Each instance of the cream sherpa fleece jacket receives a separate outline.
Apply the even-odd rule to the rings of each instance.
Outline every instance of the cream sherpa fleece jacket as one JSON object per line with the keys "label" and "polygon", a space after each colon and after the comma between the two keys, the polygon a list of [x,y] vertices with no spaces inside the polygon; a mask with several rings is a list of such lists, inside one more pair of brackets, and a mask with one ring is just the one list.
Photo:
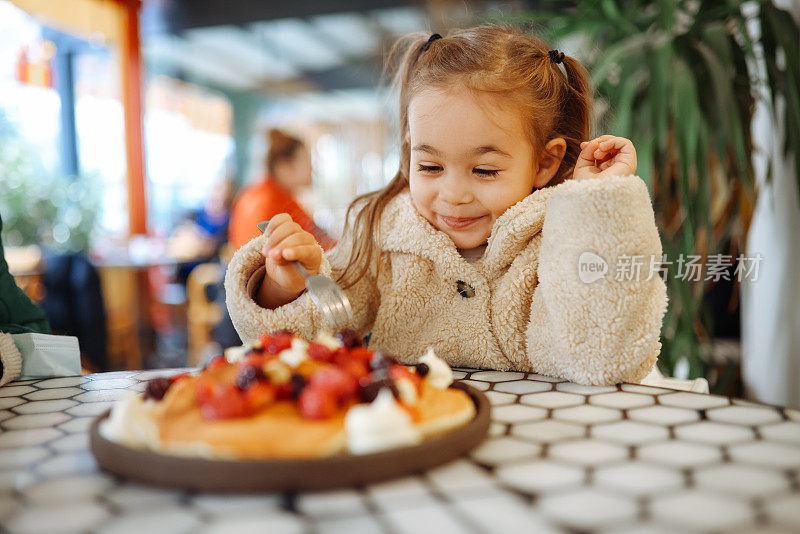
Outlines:
{"label": "cream sherpa fleece jacket", "polygon": [[[569,181],[536,191],[513,206],[496,220],[483,258],[468,264],[445,233],[438,231],[415,210],[408,189],[388,203],[381,220],[379,270],[373,265],[368,275],[347,291],[356,318],[352,326],[363,335],[371,332],[370,349],[390,352],[406,364],[415,361],[429,345],[452,366],[529,371],[588,384],[638,382],[652,369],[661,348],[659,336],[667,301],[665,284],[657,273],[647,280],[648,268],[643,268],[640,280],[616,280],[617,257],[643,255],[646,266],[652,256],[660,261],[662,249],[646,184],[639,177],[631,175]],[[324,322],[305,291],[295,301],[273,310],[259,307],[251,297],[266,272],[261,251],[264,237],[260,235],[237,251],[228,267],[225,283],[229,313],[242,340],[255,339],[264,332],[286,328],[305,338],[312,338]],[[578,277],[578,260],[583,251],[600,255],[610,268],[605,277],[587,284]],[[324,256],[321,273],[334,275],[343,265],[343,242]],[[465,283],[475,288],[473,297],[464,297],[457,289]]]}

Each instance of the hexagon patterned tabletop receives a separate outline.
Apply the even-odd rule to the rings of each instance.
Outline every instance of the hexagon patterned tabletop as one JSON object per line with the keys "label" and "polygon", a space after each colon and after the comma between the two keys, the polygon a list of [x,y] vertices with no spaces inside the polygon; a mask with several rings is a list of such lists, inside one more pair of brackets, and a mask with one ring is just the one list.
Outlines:
{"label": "hexagon patterned tabletop", "polygon": [[279,532],[463,532],[576,531],[622,532],[643,531],[797,531],[800,527],[800,411],[721,397],[627,384],[611,387],[589,387],[527,373],[461,370],[456,375],[486,393],[493,405],[491,437],[467,457],[425,473],[375,485],[328,492],[290,495],[260,494],[233,496],[163,490],[126,482],[99,471],[88,449],[87,429],[90,422],[128,389],[142,390],[147,379],[183,371],[178,369],[111,373],[14,383],[0,388],[0,530],[14,533],[91,532]]}

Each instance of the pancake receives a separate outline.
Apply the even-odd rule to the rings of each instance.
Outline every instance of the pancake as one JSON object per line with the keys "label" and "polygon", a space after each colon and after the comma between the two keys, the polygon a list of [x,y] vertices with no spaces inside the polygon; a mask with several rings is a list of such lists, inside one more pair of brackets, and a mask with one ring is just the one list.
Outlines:
{"label": "pancake", "polygon": [[[183,375],[175,379],[154,379],[149,383],[144,396],[128,399],[113,412],[115,424],[106,429],[131,445],[182,456],[228,459],[296,459],[324,457],[348,452],[348,432],[353,453],[368,453],[381,447],[402,446],[449,431],[470,422],[476,411],[473,401],[463,390],[445,387],[452,382],[452,370],[430,350],[417,365],[405,368],[390,358],[368,355],[371,374],[364,362],[364,349],[357,345],[350,360],[346,349],[331,360],[316,360],[307,353],[305,360],[288,365],[275,359],[259,363],[256,347],[255,360],[215,361],[197,374]],[[375,411],[361,410],[344,424],[349,408],[382,393],[384,400],[373,405]],[[306,379],[290,385],[283,373],[301,374]],[[258,381],[268,384],[272,381],[274,390],[249,389]],[[393,400],[386,387],[400,393],[400,400]],[[286,344],[285,334],[277,333],[273,339]],[[302,388],[299,399],[288,398],[290,390],[296,394]],[[356,390],[345,376],[357,381]],[[277,373],[276,362],[285,369]],[[374,446],[361,447],[365,443],[378,443]],[[321,349],[312,347],[318,356]],[[252,399],[244,394],[255,393]]]}
{"label": "pancake", "polygon": [[[195,398],[195,389],[200,377],[190,377],[178,381],[167,393],[153,414],[157,425],[161,446],[165,452],[186,455],[194,454],[253,459],[262,458],[297,458],[326,456],[342,451],[345,445],[344,418],[346,411],[341,410],[331,418],[319,421],[312,421],[302,418],[293,401],[289,400],[278,401],[250,417],[210,421],[204,418]],[[231,383],[235,377],[236,369],[232,367],[204,371],[202,377],[220,383]]]}
{"label": "pancake", "polygon": [[416,426],[425,438],[442,433],[465,424],[475,416],[475,405],[471,398],[462,390],[453,388],[441,389],[435,387],[423,381],[421,394],[417,406],[419,417]]}

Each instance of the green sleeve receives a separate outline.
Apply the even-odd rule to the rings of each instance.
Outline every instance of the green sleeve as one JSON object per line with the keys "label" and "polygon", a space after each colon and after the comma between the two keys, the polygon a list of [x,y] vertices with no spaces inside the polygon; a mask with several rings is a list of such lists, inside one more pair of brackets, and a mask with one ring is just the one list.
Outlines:
{"label": "green sleeve", "polygon": [[31,332],[50,333],[50,325],[42,309],[30,300],[26,294],[17,286],[6,262],[2,242],[2,220],[0,217],[0,331],[14,334]]}

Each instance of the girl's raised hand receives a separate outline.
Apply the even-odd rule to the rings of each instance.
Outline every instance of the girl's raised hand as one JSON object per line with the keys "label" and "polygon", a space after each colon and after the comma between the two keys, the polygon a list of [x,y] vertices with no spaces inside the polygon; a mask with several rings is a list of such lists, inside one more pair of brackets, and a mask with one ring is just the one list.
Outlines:
{"label": "girl's raised hand", "polygon": [[304,230],[286,213],[281,213],[271,219],[265,232],[267,236],[262,249],[266,262],[266,273],[270,281],[288,294],[299,294],[305,289],[305,280],[291,263],[298,260],[311,275],[318,274],[322,260],[322,251],[312,234]]}
{"label": "girl's raised hand", "polygon": [[579,155],[574,170],[574,179],[580,180],[615,175],[623,176],[636,173],[637,161],[635,148],[629,139],[608,135],[604,135],[587,142],[582,142],[580,146],[582,150]]}

